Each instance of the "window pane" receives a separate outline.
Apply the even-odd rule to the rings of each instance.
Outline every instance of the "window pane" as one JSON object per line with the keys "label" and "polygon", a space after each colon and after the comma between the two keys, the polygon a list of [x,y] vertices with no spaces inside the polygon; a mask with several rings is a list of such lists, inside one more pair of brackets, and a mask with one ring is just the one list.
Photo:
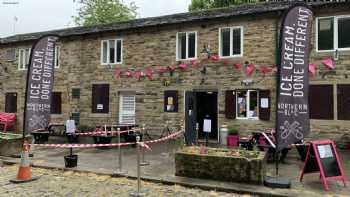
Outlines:
{"label": "window pane", "polygon": [[233,36],[232,41],[232,53],[233,55],[237,55],[241,54],[241,29],[233,29],[232,32]]}
{"label": "window pane", "polygon": [[92,113],[109,113],[109,84],[93,84],[92,87]]}
{"label": "window pane", "polygon": [[181,59],[186,59],[186,33],[179,33],[178,36],[178,58]]}
{"label": "window pane", "polygon": [[196,34],[194,33],[190,33],[188,36],[188,58],[195,58],[195,54],[196,46],[195,48],[196,42]]}
{"label": "window pane", "polygon": [[313,119],[317,119],[332,120],[333,118],[333,85],[311,85],[309,89],[309,98],[310,118]]}
{"label": "window pane", "polygon": [[116,52],[117,62],[121,62],[121,58],[122,48],[122,44],[121,40],[117,40],[117,48]]}
{"label": "window pane", "polygon": [[25,49],[25,57],[24,55],[25,61],[25,66],[24,64],[25,69],[28,69],[29,60],[30,56],[30,49]]}
{"label": "window pane", "polygon": [[319,19],[318,26],[318,50],[332,50],[334,47],[334,43],[333,28],[333,23],[334,19],[332,18],[328,18],[326,19]]}
{"label": "window pane", "polygon": [[109,40],[109,63],[115,63],[115,41],[113,40]]}
{"label": "window pane", "polygon": [[225,29],[221,29],[221,56],[230,56],[230,28],[223,28]]}
{"label": "window pane", "polygon": [[56,46],[55,51],[55,65],[54,65],[57,69],[59,66],[59,51],[60,53],[59,47]]}
{"label": "window pane", "polygon": [[246,107],[247,101],[247,91],[238,91],[237,94],[237,113],[238,117],[247,117]]}
{"label": "window pane", "polygon": [[338,48],[350,48],[350,38],[349,34],[350,30],[350,17],[346,18],[340,18],[338,21]]}
{"label": "window pane", "polygon": [[337,99],[338,117],[338,120],[350,120],[350,85],[348,84],[344,84],[340,85],[337,85],[337,90],[338,94]]}
{"label": "window pane", "polygon": [[30,49],[29,48],[25,50],[26,54],[26,64],[30,63],[29,62],[30,54]]}
{"label": "window pane", "polygon": [[52,92],[51,101],[51,114],[61,114],[61,102],[62,104],[61,96],[61,92]]}
{"label": "window pane", "polygon": [[16,113],[17,111],[17,93],[6,93],[5,96],[5,112],[10,113]]}
{"label": "window pane", "polygon": [[24,56],[24,50],[20,49],[19,52],[19,68],[22,69],[23,69],[24,65],[23,67],[24,64],[24,60],[23,62]]}
{"label": "window pane", "polygon": [[249,106],[249,117],[258,117],[258,98],[257,91],[250,91]]}
{"label": "window pane", "polygon": [[108,48],[107,43],[106,41],[103,41],[102,48],[103,46],[102,52],[102,56],[103,58],[102,59],[103,63],[108,63],[107,60],[107,49],[108,51],[107,46]]}

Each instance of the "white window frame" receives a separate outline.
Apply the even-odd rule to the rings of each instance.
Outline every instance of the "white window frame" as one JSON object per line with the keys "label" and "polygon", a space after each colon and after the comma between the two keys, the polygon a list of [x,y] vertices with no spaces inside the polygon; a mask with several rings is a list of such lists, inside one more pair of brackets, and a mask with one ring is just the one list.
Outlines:
{"label": "white window frame", "polygon": [[[333,52],[337,50],[340,51],[345,51],[350,50],[350,47],[346,48],[338,48],[338,20],[342,18],[350,18],[350,15],[340,15],[336,16],[330,16],[320,17],[316,17],[316,28],[315,32],[316,36],[315,40],[316,44],[315,43],[316,48],[316,52]],[[334,21],[333,27],[334,25],[333,34],[333,41],[334,41],[333,45],[333,49],[331,50],[318,50],[318,31],[319,29],[318,24],[320,19],[326,19],[328,18],[333,18],[333,23]]]}
{"label": "white window frame", "polygon": [[[118,119],[119,124],[127,124],[123,122],[123,115],[133,115],[134,117],[134,119],[132,123],[127,123],[130,124],[135,124],[136,120],[136,95],[130,94],[125,94],[121,93],[119,96],[119,121]],[[123,100],[124,96],[133,96],[134,98],[134,110],[126,111],[123,110]]]}
{"label": "white window frame", "polygon": [[[197,47],[198,43],[197,45],[198,36],[197,31],[191,31],[187,32],[177,32],[176,37],[176,61],[191,60],[196,60],[197,58]],[[186,57],[185,59],[181,59],[180,56],[178,48],[179,50],[179,34],[186,34]],[[188,57],[188,51],[189,53],[188,47],[189,49],[188,42],[189,34],[193,34],[194,33],[195,35],[195,57],[191,58]]]}
{"label": "white window frame", "polygon": [[[24,66],[27,64],[29,64],[30,60],[31,48],[19,48],[18,51],[18,70],[26,70],[28,69]],[[23,56],[24,57],[22,57],[21,53],[22,55],[21,51],[23,51],[23,55],[24,53],[25,54],[25,53],[27,49],[29,50],[28,55],[28,57],[27,57],[24,55]],[[22,61],[24,64],[24,65],[22,64],[21,66],[21,62],[20,59],[22,59]],[[26,63],[26,61],[28,58],[28,63]]]}
{"label": "white window frame", "polygon": [[55,50],[55,58],[54,67],[55,69],[59,69],[60,67],[60,49],[61,47],[56,45]]}
{"label": "white window frame", "polygon": [[[244,51],[244,27],[242,26],[234,26],[230,27],[223,27],[219,28],[219,57],[222,58],[228,58],[243,57]],[[228,56],[222,56],[222,44],[221,33],[222,29],[230,29],[230,55]],[[233,46],[232,42],[233,36],[233,30],[236,29],[240,29],[240,34],[241,32],[240,39],[240,47],[241,49],[240,54],[233,54],[233,50],[232,52]]]}
{"label": "white window frame", "polygon": [[[119,38],[115,38],[117,39],[109,39],[101,40],[101,53],[100,57],[101,65],[105,65],[118,64],[122,64],[123,60],[123,39]],[[108,62],[110,61],[109,42],[110,41],[114,41],[115,43],[115,52],[116,52],[115,56],[115,60],[117,60],[117,42],[120,41],[121,43],[121,47],[120,56],[121,54],[120,62],[115,61],[117,62],[112,63]],[[106,42],[107,42],[107,63],[103,62],[103,43]]]}
{"label": "white window frame", "polygon": [[[247,89],[248,90],[241,89],[243,90],[236,90],[236,104],[235,102],[236,108],[236,119],[249,120],[259,120],[259,90]],[[247,117],[240,117],[238,111],[238,92],[240,92],[241,91],[246,91],[247,93],[246,99],[247,99],[246,107],[246,111]],[[250,117],[249,114],[250,98],[250,92],[256,92],[257,94],[257,116],[255,117]]]}

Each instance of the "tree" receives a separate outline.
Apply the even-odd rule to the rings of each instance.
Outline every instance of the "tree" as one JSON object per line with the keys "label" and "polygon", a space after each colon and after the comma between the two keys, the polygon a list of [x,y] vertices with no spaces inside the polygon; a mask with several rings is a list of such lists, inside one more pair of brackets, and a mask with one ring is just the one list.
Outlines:
{"label": "tree", "polygon": [[228,7],[230,6],[248,3],[253,3],[258,2],[263,0],[192,0],[190,5],[189,7],[189,11],[193,11],[209,9],[214,8]]}
{"label": "tree", "polygon": [[85,26],[109,23],[130,20],[136,18],[137,12],[136,13],[137,8],[133,1],[129,6],[124,4],[118,0],[80,0],[79,3],[81,5],[78,11],[78,16],[74,16],[74,20],[77,25],[81,25]]}

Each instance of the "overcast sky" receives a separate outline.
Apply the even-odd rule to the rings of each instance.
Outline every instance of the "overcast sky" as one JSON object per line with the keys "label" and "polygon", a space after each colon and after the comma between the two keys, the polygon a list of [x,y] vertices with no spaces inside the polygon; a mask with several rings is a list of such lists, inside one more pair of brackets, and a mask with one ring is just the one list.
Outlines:
{"label": "overcast sky", "polygon": [[[35,32],[49,30],[57,29],[74,26],[72,16],[77,14],[76,10],[78,7],[76,3],[73,3],[73,0],[0,0],[0,37],[4,37],[16,34]],[[183,12],[186,12],[191,1],[192,0],[124,0],[125,4],[134,1],[137,6],[139,15],[138,18],[150,17]],[[9,4],[9,3],[18,2],[18,4]]]}

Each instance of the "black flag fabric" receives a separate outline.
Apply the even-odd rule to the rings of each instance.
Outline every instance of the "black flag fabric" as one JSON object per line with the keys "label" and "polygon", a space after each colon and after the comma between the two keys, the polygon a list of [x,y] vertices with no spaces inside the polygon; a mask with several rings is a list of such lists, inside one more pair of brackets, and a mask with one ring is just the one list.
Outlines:
{"label": "black flag fabric", "polygon": [[54,83],[54,74],[55,54],[56,42],[58,39],[58,37],[53,35],[48,35],[40,38],[33,46],[31,50],[30,60],[28,68],[27,81],[26,91],[24,119],[24,129],[23,134],[25,135],[37,130],[42,129],[47,127],[50,121],[51,100],[51,96],[52,90]]}
{"label": "black flag fabric", "polygon": [[277,150],[279,151],[291,144],[301,140],[308,134],[310,129],[308,96],[309,86],[308,69],[309,59],[311,48],[310,44],[312,32],[313,12],[305,5],[299,4],[291,7],[286,13],[281,27],[280,40],[280,60],[278,69],[277,90],[276,130]]}

